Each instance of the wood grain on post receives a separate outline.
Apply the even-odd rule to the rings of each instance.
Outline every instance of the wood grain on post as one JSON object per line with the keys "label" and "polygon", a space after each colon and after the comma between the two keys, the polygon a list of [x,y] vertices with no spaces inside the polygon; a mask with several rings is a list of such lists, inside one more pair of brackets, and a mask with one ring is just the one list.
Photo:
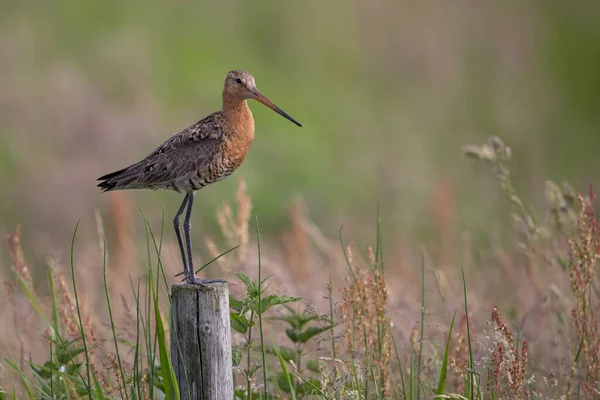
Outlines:
{"label": "wood grain on post", "polygon": [[174,370],[178,383],[181,399],[200,400],[233,400],[232,355],[228,289],[226,283],[213,283],[205,286],[182,284],[177,284],[172,286],[171,357]]}

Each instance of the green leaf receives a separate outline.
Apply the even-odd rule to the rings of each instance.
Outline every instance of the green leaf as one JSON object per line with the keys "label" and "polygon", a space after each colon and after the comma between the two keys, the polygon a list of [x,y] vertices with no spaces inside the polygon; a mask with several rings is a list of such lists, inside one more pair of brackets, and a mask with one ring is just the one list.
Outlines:
{"label": "green leaf", "polygon": [[447,372],[448,361],[449,355],[449,351],[452,333],[453,327],[455,321],[456,311],[455,311],[449,330],[448,334],[443,362],[441,369],[440,374],[438,385],[436,392],[436,395],[443,395],[445,391]]}
{"label": "green leaf", "polygon": [[249,328],[247,319],[243,315],[239,315],[235,313],[230,313],[231,327],[236,331],[242,334],[246,334]]}
{"label": "green leaf", "polygon": [[43,366],[36,366],[35,364],[31,364],[31,365],[35,372],[41,376],[43,378],[48,379],[52,377],[52,372],[56,372],[58,370],[58,366],[54,363],[50,361],[46,361]]}
{"label": "green leaf", "polygon": [[[308,393],[313,393],[319,395],[324,400],[334,400],[330,398],[321,390],[321,387],[320,382],[318,382],[314,380],[309,380],[304,377],[298,373],[297,372],[298,377],[304,382],[302,385],[299,385],[300,388],[302,386],[311,388],[313,390],[310,392],[305,392]],[[304,387],[303,390],[307,390]]]}
{"label": "green leaf", "polygon": [[299,341],[297,332],[296,330],[291,328],[287,328],[286,331],[286,333],[288,337],[292,342],[296,343]]}
{"label": "green leaf", "polygon": [[318,360],[313,359],[306,361],[306,368],[311,371],[317,373],[320,371],[321,367],[321,365]]}
{"label": "green leaf", "polygon": [[240,387],[234,390],[234,400],[246,400],[247,398],[246,388],[244,387]]}
{"label": "green leaf", "polygon": [[[290,361],[296,361],[297,355],[298,357],[298,352],[294,349],[288,347],[282,346],[277,349],[285,361],[289,362]],[[266,348],[265,350],[267,353],[277,355],[277,352],[274,347],[270,347],[272,348]]]}
{"label": "green leaf", "polygon": [[246,286],[248,290],[252,289],[256,289],[256,285],[247,275],[242,272],[239,272],[235,274]]}
{"label": "green leaf", "polygon": [[234,367],[238,367],[240,364],[243,356],[241,351],[238,349],[232,349],[232,364]]}
{"label": "green leaf", "polygon": [[261,309],[262,313],[266,312],[270,308],[276,305],[280,305],[301,300],[301,298],[297,297],[285,296],[273,295],[269,295],[261,299]]}
{"label": "green leaf", "polygon": [[298,341],[302,343],[305,343],[313,337],[323,332],[331,329],[333,327],[330,325],[328,326],[312,326],[308,328],[302,332],[298,335]]}
{"label": "green leaf", "polygon": [[312,321],[326,321],[330,323],[329,316],[322,316],[317,314],[304,312],[300,314],[294,311],[290,306],[284,305],[284,306],[289,312],[289,314],[279,316],[275,316],[268,319],[277,320],[286,322],[296,330],[302,330],[306,324]]}
{"label": "green leaf", "polygon": [[278,373],[275,377],[274,381],[278,389],[284,392],[289,394],[291,392],[292,388],[290,383],[286,374],[282,373]]}
{"label": "green leaf", "polygon": [[240,311],[244,305],[244,303],[230,295],[229,298],[230,307],[237,311]]}
{"label": "green leaf", "polygon": [[275,316],[268,319],[273,320],[277,320],[287,322],[293,329],[297,330],[301,330],[302,328],[302,324],[301,315],[298,314],[293,311],[289,314],[279,316]]}
{"label": "green leaf", "polygon": [[41,387],[40,390],[45,394],[49,396],[51,393],[51,389],[46,380],[36,371],[40,368],[34,364],[30,362],[30,366],[32,373],[33,377],[39,382]]}
{"label": "green leaf", "polygon": [[312,379],[297,386],[296,390],[298,394],[306,395],[313,394],[320,394],[321,388],[321,384],[318,380],[314,379]]}
{"label": "green leaf", "polygon": [[73,350],[67,349],[61,349],[57,357],[58,361],[58,364],[61,365],[66,364],[73,359],[78,355],[86,351],[86,347],[80,347]]}

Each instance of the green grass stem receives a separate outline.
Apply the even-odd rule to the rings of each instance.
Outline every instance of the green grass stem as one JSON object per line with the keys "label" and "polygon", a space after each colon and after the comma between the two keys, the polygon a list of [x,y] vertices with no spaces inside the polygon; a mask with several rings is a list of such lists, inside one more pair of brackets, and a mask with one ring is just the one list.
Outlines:
{"label": "green grass stem", "polygon": [[119,371],[121,376],[121,384],[123,388],[123,392],[125,393],[126,400],[130,399],[129,398],[126,387],[126,381],[120,354],[117,337],[112,310],[108,288],[107,275],[106,271],[107,267],[107,259],[106,238],[107,237],[103,236],[103,269],[104,287],[109,315],[110,324],[114,342],[117,359],[119,367]]}
{"label": "green grass stem", "polygon": [[72,280],[73,286],[74,295],[76,303],[76,308],[79,322],[78,325],[83,344],[86,361],[87,383],[86,390],[87,388],[88,393],[91,393],[91,374],[89,364],[89,357],[86,339],[83,329],[83,323],[82,319],[78,293],[77,292],[74,263],[74,248],[75,240],[78,228],[81,221],[82,220],[78,220],[73,235],[71,242],[71,255],[70,259]]}

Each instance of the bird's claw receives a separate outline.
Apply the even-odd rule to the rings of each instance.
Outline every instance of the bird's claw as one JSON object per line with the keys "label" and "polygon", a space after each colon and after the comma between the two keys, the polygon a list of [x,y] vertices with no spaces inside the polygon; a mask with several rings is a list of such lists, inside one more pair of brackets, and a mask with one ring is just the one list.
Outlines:
{"label": "bird's claw", "polygon": [[207,284],[216,283],[226,283],[226,281],[222,279],[202,279],[195,277],[197,276],[194,276],[190,277],[186,277],[184,280],[189,284],[202,286],[206,286]]}

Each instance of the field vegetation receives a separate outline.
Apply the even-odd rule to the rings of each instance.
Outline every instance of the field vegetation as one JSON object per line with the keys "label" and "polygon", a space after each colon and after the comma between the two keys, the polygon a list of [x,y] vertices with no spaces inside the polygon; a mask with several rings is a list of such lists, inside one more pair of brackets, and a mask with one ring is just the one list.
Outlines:
{"label": "field vegetation", "polygon": [[[447,267],[435,265],[426,249],[421,250],[420,262],[413,264],[414,275],[407,279],[393,273],[394,266],[385,260],[385,242],[380,232],[385,220],[378,212],[373,244],[362,246],[346,241],[343,229],[337,238],[328,238],[299,210],[292,206],[290,232],[284,236],[285,247],[261,244],[258,224],[243,180],[239,180],[234,205],[225,202],[215,216],[228,251],[221,251],[210,236],[204,242],[214,258],[198,270],[211,275],[227,276],[231,283],[231,311],[236,398],[408,399],[435,398],[471,399],[596,398],[598,394],[600,334],[598,326],[595,271],[600,257],[600,227],[594,213],[594,190],[577,195],[570,186],[546,181],[546,209],[536,211],[523,202],[513,185],[510,170],[511,149],[496,136],[483,145],[465,146],[464,153],[490,169],[512,208],[514,239],[511,248],[498,248],[489,265],[468,265],[454,275]],[[96,263],[88,264],[78,258],[77,228],[73,237],[70,268],[47,259],[46,283],[36,285],[21,246],[22,235],[19,229],[8,238],[12,270],[4,280],[6,299],[1,310],[6,320],[2,348],[4,354],[2,396],[38,398],[177,398],[179,394],[170,371],[169,340],[169,287],[177,280],[162,259],[175,256],[172,247],[163,237],[163,224],[153,227],[140,209],[146,228],[147,256],[132,256],[125,240],[108,249],[103,219],[97,214],[97,234]],[[504,300],[495,305],[486,301],[503,280]],[[117,233],[123,217],[117,207],[107,216]],[[123,274],[123,261],[141,267],[135,273]],[[473,258],[472,249],[464,246],[464,259]]]}
{"label": "field vegetation", "polygon": [[[108,0],[33,2],[0,2],[0,293],[0,398],[176,398],[169,372],[169,290],[182,266],[170,221],[182,198],[171,193],[144,191],[100,194],[95,178],[140,159],[173,134],[219,108],[223,80],[228,70],[242,68],[253,74],[261,91],[304,125],[300,129],[255,102],[250,104],[256,120],[256,139],[244,164],[228,179],[199,192],[193,217],[195,258],[201,275],[229,280],[236,394],[241,399],[428,399],[599,398],[598,265],[597,187],[600,114],[600,3],[531,1],[455,2],[308,0],[299,2],[226,0],[208,5],[204,2],[151,0],[143,3]],[[258,310],[259,296],[271,307]]]}

